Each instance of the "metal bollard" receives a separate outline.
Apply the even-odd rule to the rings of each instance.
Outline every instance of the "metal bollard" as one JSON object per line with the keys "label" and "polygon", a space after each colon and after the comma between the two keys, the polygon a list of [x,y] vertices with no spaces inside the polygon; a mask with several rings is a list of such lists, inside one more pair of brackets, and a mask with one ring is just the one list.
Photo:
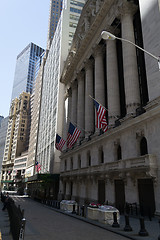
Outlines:
{"label": "metal bollard", "polygon": [[73,204],[73,209],[72,214],[75,214],[76,213],[75,208],[75,204]]}
{"label": "metal bollard", "polygon": [[76,215],[80,215],[80,207],[81,206],[77,205],[77,210]]}
{"label": "metal bollard", "polygon": [[144,219],[143,217],[140,217],[140,224],[141,230],[140,228],[139,235],[142,236],[148,236],[149,235],[145,228]]}
{"label": "metal bollard", "polygon": [[61,202],[57,201],[57,209],[60,209],[60,203]]}
{"label": "metal bollard", "polygon": [[25,228],[26,220],[24,217],[22,220],[22,223],[19,236],[19,240],[24,240],[24,236]]}
{"label": "metal bollard", "polygon": [[81,208],[81,214],[83,218],[84,216],[84,204]]}
{"label": "metal bollard", "polygon": [[[158,240],[160,240],[160,234],[158,237]],[[159,228],[160,226],[160,219],[159,221]]]}
{"label": "metal bollard", "polygon": [[119,228],[120,226],[117,221],[117,212],[113,212],[113,217],[114,221],[112,225],[112,227]]}
{"label": "metal bollard", "polygon": [[129,216],[127,215],[125,215],[125,224],[126,224],[124,228],[124,231],[132,231],[132,229],[129,223]]}

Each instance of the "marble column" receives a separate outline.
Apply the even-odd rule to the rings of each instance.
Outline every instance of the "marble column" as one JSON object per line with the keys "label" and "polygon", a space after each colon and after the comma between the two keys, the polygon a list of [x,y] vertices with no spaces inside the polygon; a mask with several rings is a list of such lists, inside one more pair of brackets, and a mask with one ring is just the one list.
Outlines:
{"label": "marble column", "polygon": [[93,134],[94,130],[94,106],[93,101],[89,96],[89,94],[92,98],[94,96],[93,87],[93,60],[87,60],[85,63],[85,136],[87,139],[89,135]]}
{"label": "marble column", "polygon": [[[127,114],[130,115],[131,113],[135,113],[136,107],[137,109],[140,104],[140,93],[139,89],[138,70],[137,66],[136,49],[132,44],[122,41],[123,57],[124,77],[125,90]],[[123,5],[121,17],[122,33],[122,38],[129,40],[134,43],[135,41],[134,35],[133,18],[133,14],[134,14],[136,10],[136,6],[135,5],[130,3],[125,3],[127,4]]]}
{"label": "marble column", "polygon": [[77,96],[78,92],[77,85],[77,81],[75,80],[72,85],[72,102],[71,117],[71,121],[73,125],[76,125],[77,121]]}
{"label": "marble column", "polygon": [[84,130],[85,126],[85,120],[84,122],[85,116],[85,102],[84,85],[84,72],[81,71],[78,75],[77,77],[78,83],[78,94],[77,111],[77,126],[81,132],[79,139],[80,140],[82,140],[83,139],[85,134]]}
{"label": "marble column", "polygon": [[118,71],[117,58],[116,45],[116,41],[107,41],[106,44],[106,55],[107,73],[107,87],[108,105],[108,116],[109,126],[110,126],[114,125],[115,121],[120,114],[120,99],[119,86]]}
{"label": "marble column", "polygon": [[[104,67],[103,60],[104,50],[102,46],[98,45],[94,50],[95,66],[95,97],[96,101],[98,101],[101,105],[105,106],[105,91],[104,74]],[[96,120],[97,120],[95,116],[95,127],[96,125]],[[99,129],[96,129],[97,134],[99,131]]]}
{"label": "marble column", "polygon": [[[63,139],[65,140],[67,139],[67,135],[69,126],[69,122],[71,121],[71,111],[72,107],[71,109],[72,105],[72,91],[70,87],[68,90],[67,88],[66,96],[64,102],[64,116],[63,131]],[[67,145],[66,142],[63,148],[64,149],[68,148],[67,147]]]}

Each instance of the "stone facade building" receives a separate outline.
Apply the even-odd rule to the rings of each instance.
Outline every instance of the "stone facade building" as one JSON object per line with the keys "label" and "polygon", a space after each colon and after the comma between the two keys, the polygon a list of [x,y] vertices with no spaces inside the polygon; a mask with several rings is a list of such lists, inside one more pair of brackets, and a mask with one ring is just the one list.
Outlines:
{"label": "stone facade building", "polygon": [[[13,168],[15,160],[17,157],[21,156],[22,153],[28,150],[29,139],[30,111],[30,94],[24,92],[20,94],[19,98],[16,98],[12,101],[10,109],[8,124],[6,139],[5,145],[4,154],[2,165],[2,169],[1,180],[2,188],[5,187],[9,188],[9,185],[13,183],[13,176],[15,175],[13,172]],[[26,165],[21,168],[21,169],[24,174],[25,170]]]}
{"label": "stone facade building", "polygon": [[[102,39],[101,34],[104,30],[110,32],[118,37],[129,40],[134,43],[155,55],[158,54],[160,46],[160,15],[158,1],[156,0],[151,1],[139,0],[130,1],[124,0],[88,0],[83,9],[81,16],[73,41],[72,47],[65,64],[61,78],[61,83],[65,84],[63,138],[67,140],[68,123],[70,121],[78,127],[82,132],[79,139],[72,149],[68,149],[65,147],[61,155],[61,159],[60,188],[61,198],[68,199],[74,199],[82,203],[93,201],[101,203],[109,202],[122,210],[126,202],[139,204],[146,212],[149,207],[152,213],[160,214],[160,190],[159,186],[160,182],[160,151],[159,147],[160,137],[160,81],[158,65],[155,59],[141,51],[131,44],[118,40],[112,41],[110,40],[106,41]],[[107,109],[108,132],[104,133],[99,129],[96,128],[96,119],[93,101],[91,97],[93,97]]]}

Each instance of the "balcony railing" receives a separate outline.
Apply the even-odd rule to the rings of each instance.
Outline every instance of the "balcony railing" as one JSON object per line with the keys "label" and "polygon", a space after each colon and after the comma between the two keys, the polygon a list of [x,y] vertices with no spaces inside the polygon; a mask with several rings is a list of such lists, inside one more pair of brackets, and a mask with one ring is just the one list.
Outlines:
{"label": "balcony railing", "polygon": [[61,176],[67,177],[71,176],[75,176],[92,175],[100,173],[101,174],[109,174],[115,172],[121,173],[137,171],[138,168],[138,171],[148,171],[153,169],[157,169],[157,165],[156,156],[151,154],[149,154],[135,158],[120,160],[114,162],[110,162],[99,165],[86,167],[85,168],[68,170],[64,171],[61,171]]}

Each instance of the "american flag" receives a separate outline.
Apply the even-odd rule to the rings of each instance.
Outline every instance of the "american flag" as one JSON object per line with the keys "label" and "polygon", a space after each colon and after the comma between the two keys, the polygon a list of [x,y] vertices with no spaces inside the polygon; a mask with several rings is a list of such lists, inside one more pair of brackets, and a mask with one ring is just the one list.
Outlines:
{"label": "american flag", "polygon": [[96,101],[94,99],[95,108],[96,106],[97,121],[96,127],[99,128],[101,128],[105,133],[108,129],[108,125],[106,119],[106,109],[102,106]]}
{"label": "american flag", "polygon": [[36,166],[36,170],[38,173],[41,169],[41,167],[40,163],[36,162],[35,166],[36,164],[35,168]]}
{"label": "american flag", "polygon": [[77,128],[70,122],[68,133],[67,140],[67,147],[70,148],[73,146],[73,145],[77,140],[81,132],[81,131],[77,129],[79,128]]}
{"label": "american flag", "polygon": [[55,145],[56,149],[62,151],[62,149],[66,141],[57,134],[56,135],[56,140]]}

